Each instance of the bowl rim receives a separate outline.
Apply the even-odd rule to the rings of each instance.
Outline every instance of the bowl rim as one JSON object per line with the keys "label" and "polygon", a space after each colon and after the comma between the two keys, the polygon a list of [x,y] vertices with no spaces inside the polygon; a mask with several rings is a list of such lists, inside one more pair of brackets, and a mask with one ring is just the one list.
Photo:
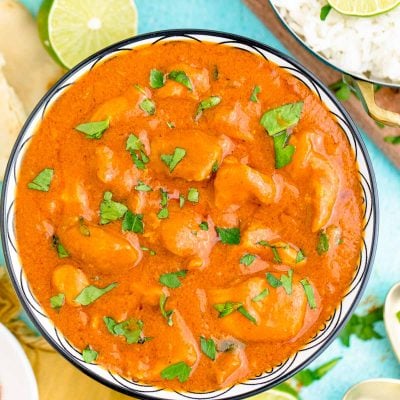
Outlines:
{"label": "bowl rim", "polygon": [[375,78],[370,78],[362,74],[357,73],[349,71],[341,67],[337,64],[330,60],[322,54],[312,48],[289,24],[282,15],[275,4],[273,0],[268,0],[269,3],[275,15],[286,31],[290,33],[292,37],[296,39],[297,42],[311,54],[327,66],[332,68],[337,71],[341,73],[352,77],[358,80],[371,83],[371,84],[383,86],[393,88],[400,88],[400,82],[391,82],[387,80]]}
{"label": "bowl rim", "polygon": [[[166,29],[138,35],[113,44],[95,53],[79,63],[59,79],[40,100],[28,117],[20,131],[9,158],[4,176],[0,202],[0,235],[6,266],[14,288],[25,311],[36,328],[51,346],[68,361],[86,375],[98,382],[112,389],[129,396],[144,400],[159,400],[165,398],[137,391],[107,380],[90,369],[83,366],[52,338],[33,313],[26,297],[18,288],[17,277],[13,271],[11,258],[7,241],[7,227],[5,222],[7,210],[5,204],[7,189],[12,171],[12,165],[23,136],[29,128],[30,123],[43,105],[50,102],[64,82],[81,69],[97,59],[101,61],[106,56],[119,48],[154,38],[161,38],[167,40],[176,36],[180,36],[195,39],[189,35],[202,35],[235,41],[239,43],[259,48],[292,64],[305,76],[313,82],[318,83],[328,97],[336,106],[344,118],[350,130],[361,149],[369,176],[368,182],[371,188],[371,212],[374,217],[371,245],[362,281],[355,297],[345,316],[323,342],[322,346],[313,354],[293,370],[280,375],[273,383],[263,383],[259,388],[253,389],[249,386],[249,390],[240,394],[234,394],[224,399],[239,400],[259,394],[287,380],[315,360],[333,341],[350,318],[359,303],[364,292],[370,276],[376,252],[379,224],[379,209],[377,185],[372,163],[361,135],[356,125],[347,111],[320,79],[295,59],[268,45],[241,35],[233,34],[215,30],[201,29]],[[191,393],[180,391],[173,391],[177,393]],[[238,384],[222,389],[226,390]],[[150,384],[155,389],[160,387]],[[212,391],[203,393],[211,393],[219,388]]]}

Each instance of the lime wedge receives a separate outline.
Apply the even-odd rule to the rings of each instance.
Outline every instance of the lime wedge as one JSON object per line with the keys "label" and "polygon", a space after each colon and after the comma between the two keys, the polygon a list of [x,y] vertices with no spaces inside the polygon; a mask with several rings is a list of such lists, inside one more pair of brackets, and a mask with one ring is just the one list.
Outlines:
{"label": "lime wedge", "polygon": [[348,15],[364,17],[372,16],[384,13],[394,8],[400,4],[400,0],[328,0],[328,3],[337,11],[343,14]]}
{"label": "lime wedge", "polygon": [[138,17],[134,0],[115,0],[111,1],[99,0],[44,0],[40,9],[38,16],[39,35],[45,47],[53,58],[64,67],[71,68],[81,61],[97,51],[111,44],[130,37],[136,35]]}
{"label": "lime wedge", "polygon": [[274,388],[265,392],[249,398],[249,400],[298,400],[298,396],[286,391],[280,390],[278,388]]}

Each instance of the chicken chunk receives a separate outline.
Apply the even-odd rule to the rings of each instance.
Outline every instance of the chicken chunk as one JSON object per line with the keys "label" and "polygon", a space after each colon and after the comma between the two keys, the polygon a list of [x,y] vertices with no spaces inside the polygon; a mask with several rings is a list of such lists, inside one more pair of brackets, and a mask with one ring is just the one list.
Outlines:
{"label": "chicken chunk", "polygon": [[111,232],[105,228],[92,225],[87,225],[87,230],[83,233],[79,224],[75,224],[71,226],[65,227],[57,232],[60,239],[66,249],[73,258],[79,260],[83,263],[84,268],[89,268],[102,273],[110,273],[123,272],[132,268],[140,261],[141,255],[141,250],[136,235],[131,233],[124,235]]}
{"label": "chicken chunk", "polygon": [[[228,333],[233,335],[240,340],[251,341],[273,341],[288,340],[294,337],[301,329],[303,325],[307,308],[307,299],[304,290],[297,277],[293,277],[292,290],[292,294],[287,294],[283,287],[272,288],[265,279],[258,277],[254,277],[235,286],[225,289],[213,289],[209,291],[208,296],[210,305],[221,304],[228,302],[234,302],[241,303],[247,312],[255,319],[255,323],[247,319],[238,311],[232,313],[219,319],[220,326]],[[266,289],[269,291],[269,294],[261,300],[257,301],[252,300]]]}
{"label": "chicken chunk", "polygon": [[[230,140],[226,137],[222,137],[211,136],[199,130],[181,130],[175,129],[167,134],[158,136],[151,141],[151,160],[149,166],[159,173],[170,175],[173,177],[182,178],[188,181],[201,181],[209,178],[212,172],[213,166],[220,164],[224,155],[228,151]],[[184,149],[185,155],[171,172],[168,166],[161,159],[161,155],[173,155],[176,148]]]}
{"label": "chicken chunk", "polygon": [[256,199],[265,205],[273,202],[275,196],[276,190],[275,184],[271,177],[269,177],[239,162],[234,157],[228,157],[218,171],[214,182],[215,196],[215,204],[218,209],[226,209],[230,207],[238,208],[243,204],[253,199]]}
{"label": "chicken chunk", "polygon": [[79,304],[74,302],[74,299],[80,294],[83,289],[89,285],[89,282],[85,274],[82,270],[71,264],[64,264],[56,267],[53,272],[52,279],[53,286],[57,289],[58,293],[61,293],[65,295],[65,300],[67,304],[75,306],[79,306]]}
{"label": "chicken chunk", "polygon": [[199,225],[203,220],[201,215],[192,211],[184,209],[180,209],[171,205],[169,210],[170,214],[168,219],[163,220],[160,227],[161,239],[164,246],[173,253],[181,257],[190,258],[187,267],[204,267],[208,264],[210,252],[217,241],[217,236],[211,219],[208,219],[208,230],[204,230],[200,229]]}

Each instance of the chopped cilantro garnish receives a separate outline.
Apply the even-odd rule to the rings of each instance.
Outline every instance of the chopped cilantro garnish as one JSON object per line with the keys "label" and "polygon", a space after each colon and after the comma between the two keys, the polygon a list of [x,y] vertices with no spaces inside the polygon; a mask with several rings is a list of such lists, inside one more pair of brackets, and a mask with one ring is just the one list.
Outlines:
{"label": "chopped cilantro garnish", "polygon": [[171,326],[173,325],[172,315],[173,315],[174,310],[165,310],[165,308],[168,298],[163,292],[160,297],[160,302],[159,302],[161,314],[166,320],[168,325]]}
{"label": "chopped cilantro garnish", "polygon": [[195,188],[189,188],[188,194],[187,197],[188,201],[189,201],[193,203],[198,203],[199,201],[199,193],[197,189]]}
{"label": "chopped cilantro garnish", "polygon": [[320,231],[318,235],[317,251],[319,255],[321,255],[325,253],[329,250],[329,239],[325,231]]}
{"label": "chopped cilantro garnish", "polygon": [[196,122],[200,118],[204,110],[215,107],[216,106],[221,102],[221,97],[219,96],[209,96],[211,97],[205,99],[200,102],[197,108],[196,113],[194,118]]}
{"label": "chopped cilantro garnish", "polygon": [[145,192],[152,191],[152,188],[148,185],[141,181],[138,181],[137,185],[133,188],[138,191],[142,191]]}
{"label": "chopped cilantro garnish", "polygon": [[144,231],[143,214],[135,214],[128,210],[125,214],[122,223],[122,230],[125,231],[129,231],[137,233],[144,233]]}
{"label": "chopped cilantro garnish", "polygon": [[51,308],[52,308],[58,311],[64,304],[65,302],[65,295],[62,293],[60,293],[50,298],[50,302]]}
{"label": "chopped cilantro garnish", "polygon": [[159,282],[169,288],[177,288],[181,286],[181,282],[179,278],[183,278],[187,276],[187,271],[185,270],[175,272],[162,274],[159,279]]}
{"label": "chopped cilantro garnish", "polygon": [[143,329],[144,325],[141,320],[128,319],[119,323],[110,317],[104,317],[103,320],[108,330],[112,335],[124,337],[128,344],[143,344],[148,341],[153,338],[143,336]]}
{"label": "chopped cilantro garnish", "polygon": [[269,284],[274,288],[276,288],[282,286],[282,282],[272,274],[268,272],[266,275],[266,278]]}
{"label": "chopped cilantro garnish", "polygon": [[162,154],[160,157],[163,162],[169,167],[169,172],[170,170],[171,174],[176,167],[182,160],[185,156],[186,154],[186,150],[182,148],[176,147],[172,155],[170,154]]}
{"label": "chopped cilantro garnish", "polygon": [[295,152],[295,148],[292,144],[288,144],[289,135],[285,130],[284,132],[274,135],[273,138],[275,157],[275,168],[278,169],[282,168],[289,164],[292,160],[293,156]]}
{"label": "chopped cilantro garnish", "polygon": [[185,72],[180,70],[173,70],[175,71],[171,71],[168,75],[168,78],[181,84],[191,91],[193,90],[192,84],[189,78]]}
{"label": "chopped cilantro garnish", "polygon": [[297,252],[296,256],[295,263],[299,263],[301,262],[305,259],[305,255],[302,249],[301,249]]}
{"label": "chopped cilantro garnish", "polygon": [[150,72],[149,83],[151,88],[157,89],[163,87],[165,83],[165,80],[164,75],[162,71],[156,69],[152,69]]}
{"label": "chopped cilantro garnish", "polygon": [[149,115],[154,115],[156,110],[156,108],[155,104],[151,99],[147,98],[145,98],[139,105],[140,109],[141,109]]}
{"label": "chopped cilantro garnish", "polygon": [[128,209],[126,206],[121,203],[116,202],[112,200],[112,192],[105,192],[103,199],[100,205],[100,224],[104,225],[112,221],[115,221],[119,219],[123,218]]}
{"label": "chopped cilantro garnish", "polygon": [[174,122],[168,121],[166,122],[168,127],[171,129],[175,128],[176,126]]}
{"label": "chopped cilantro garnish", "polygon": [[250,98],[251,101],[256,103],[258,102],[258,98],[257,96],[261,91],[261,90],[260,86],[257,85],[253,88]]}
{"label": "chopped cilantro garnish", "polygon": [[300,281],[303,287],[304,291],[306,295],[309,306],[311,309],[315,309],[317,307],[313,288],[307,279],[303,279]]}
{"label": "chopped cilantro garnish", "polygon": [[219,313],[218,317],[221,318],[225,317],[231,314],[236,311],[241,305],[242,307],[242,303],[236,302],[224,302],[226,303],[222,303],[214,304],[214,309]]}
{"label": "chopped cilantro garnish", "polygon": [[149,159],[145,152],[143,144],[139,138],[133,134],[130,134],[127,140],[126,145],[126,149],[131,155],[133,161],[136,167],[141,170],[145,169],[146,165],[149,161]]}
{"label": "chopped cilantro garnish", "polygon": [[314,382],[321,379],[324,376],[332,369],[334,368],[337,363],[341,360],[341,357],[337,357],[325,363],[319,367],[314,370],[310,369],[305,369],[301,371],[294,376],[294,379],[303,386],[309,386]]}
{"label": "chopped cilantro garnish", "polygon": [[327,4],[323,6],[320,11],[320,19],[321,21],[325,21],[332,8],[333,7],[329,4]]}
{"label": "chopped cilantro garnish", "polygon": [[216,358],[216,351],[217,353],[216,345],[213,339],[212,338],[208,339],[202,336],[200,336],[200,340],[201,350],[207,357],[214,361]]}
{"label": "chopped cilantro garnish", "polygon": [[250,266],[254,261],[256,258],[257,257],[253,254],[247,253],[248,254],[244,254],[240,259],[240,264],[242,264],[246,266]]}
{"label": "chopped cilantro garnish", "polygon": [[201,230],[208,231],[209,227],[208,222],[206,221],[202,221],[199,225],[199,227]]}
{"label": "chopped cilantro garnish", "polygon": [[400,136],[385,136],[384,139],[385,142],[396,145],[400,144]]}
{"label": "chopped cilantro garnish", "polygon": [[252,298],[253,303],[254,302],[258,302],[261,301],[270,294],[268,288],[266,288],[259,293],[259,294]]}
{"label": "chopped cilantro garnish", "polygon": [[92,303],[102,296],[109,292],[113,289],[119,285],[117,283],[113,283],[103,288],[99,288],[95,286],[91,285],[88,286],[83,289],[80,293],[74,300],[77,303],[81,305],[86,306]]}
{"label": "chopped cilantro garnish", "polygon": [[30,182],[27,185],[29,189],[40,191],[47,192],[49,191],[50,185],[54,175],[54,170],[49,168],[45,168]]}
{"label": "chopped cilantro garnish", "polygon": [[147,247],[143,246],[141,246],[142,251],[150,252],[148,253],[152,256],[155,256],[156,254],[157,253],[153,250]]}
{"label": "chopped cilantro garnish", "polygon": [[98,353],[89,346],[87,346],[82,352],[82,356],[83,360],[87,363],[91,363],[94,362],[97,358],[98,357]]}
{"label": "chopped cilantro garnish", "polygon": [[110,118],[105,119],[107,120],[101,121],[84,123],[79,125],[75,127],[75,130],[85,134],[87,139],[100,139],[103,135],[105,131],[109,128]]}
{"label": "chopped cilantro garnish", "polygon": [[54,235],[52,237],[52,244],[55,249],[56,249],[59,258],[65,258],[69,257],[69,253],[68,252],[62,244],[61,244],[59,239],[58,236]]}
{"label": "chopped cilantro garnish", "polygon": [[184,195],[180,194],[179,197],[179,205],[181,209],[183,207],[185,203],[185,199]]}
{"label": "chopped cilantro garnish", "polygon": [[289,270],[287,274],[288,275],[282,275],[280,280],[282,284],[282,286],[288,295],[292,294],[292,286],[293,274],[293,270]]}
{"label": "chopped cilantro garnish", "polygon": [[189,378],[191,370],[191,368],[184,362],[183,361],[170,365],[161,371],[161,377],[164,379],[168,380],[172,380],[176,378],[182,383],[186,382]]}
{"label": "chopped cilantro garnish", "polygon": [[242,306],[239,306],[237,309],[237,311],[253,323],[256,324],[257,324],[257,322],[255,318]]}
{"label": "chopped cilantro garnish", "polygon": [[240,237],[241,237],[240,233],[240,229],[236,227],[232,228],[225,228],[217,227],[215,228],[220,238],[222,243],[232,245],[236,245],[240,244]]}

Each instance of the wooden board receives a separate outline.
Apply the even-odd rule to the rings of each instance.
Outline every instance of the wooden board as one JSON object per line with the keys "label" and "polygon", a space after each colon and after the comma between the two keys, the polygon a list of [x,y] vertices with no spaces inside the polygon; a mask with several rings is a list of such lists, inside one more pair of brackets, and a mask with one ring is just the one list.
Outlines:
{"label": "wooden board", "polygon": [[[317,75],[324,83],[328,85],[340,79],[340,74],[319,60],[301,45],[283,26],[275,14],[267,0],[243,0],[262,21],[268,28],[283,44],[292,54],[296,58],[307,68]],[[384,136],[395,135],[400,135],[400,128],[391,128],[389,127],[381,128],[368,116],[355,96],[352,96],[349,100],[343,103],[346,108],[355,121],[368,135],[393,163],[396,167],[400,169],[400,145],[393,145],[383,141]],[[378,104],[394,111],[400,112],[400,92],[389,88],[382,88],[377,94],[377,100]]]}

